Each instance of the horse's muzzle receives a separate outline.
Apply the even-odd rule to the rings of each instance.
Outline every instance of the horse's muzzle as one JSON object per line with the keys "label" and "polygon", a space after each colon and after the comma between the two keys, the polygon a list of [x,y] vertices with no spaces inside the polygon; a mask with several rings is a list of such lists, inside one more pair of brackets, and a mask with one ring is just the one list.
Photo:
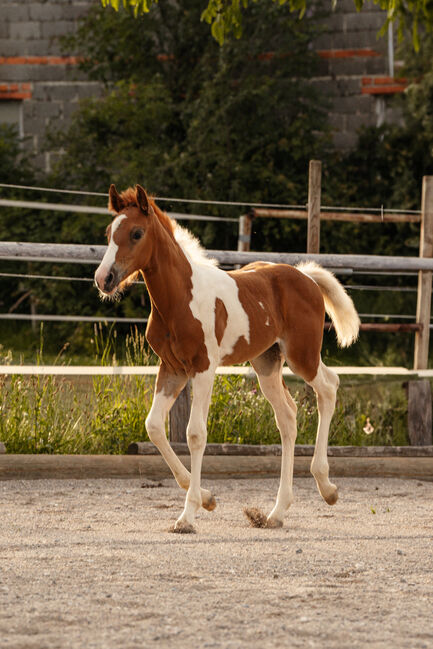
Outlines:
{"label": "horse's muzzle", "polygon": [[101,273],[101,268],[98,268],[95,274],[95,283],[99,290],[104,293],[109,294],[113,292],[117,287],[119,283],[119,274],[117,270],[114,265],[106,272]]}

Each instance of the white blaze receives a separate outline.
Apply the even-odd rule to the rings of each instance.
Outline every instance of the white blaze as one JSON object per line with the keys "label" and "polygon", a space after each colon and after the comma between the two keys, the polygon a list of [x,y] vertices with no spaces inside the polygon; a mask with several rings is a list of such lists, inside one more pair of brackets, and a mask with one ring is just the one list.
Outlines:
{"label": "white blaze", "polygon": [[126,214],[121,214],[116,217],[113,222],[111,228],[111,234],[110,241],[101,263],[95,273],[95,282],[99,288],[103,287],[105,279],[114,263],[118,249],[118,245],[114,241],[114,235],[123,220],[127,218]]}

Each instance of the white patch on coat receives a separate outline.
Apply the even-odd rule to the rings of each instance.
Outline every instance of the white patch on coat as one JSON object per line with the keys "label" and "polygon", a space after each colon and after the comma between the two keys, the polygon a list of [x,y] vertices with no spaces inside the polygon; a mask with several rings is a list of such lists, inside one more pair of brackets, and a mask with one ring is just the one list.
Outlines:
{"label": "white patch on coat", "polygon": [[[248,344],[250,340],[250,329],[249,318],[240,301],[238,287],[234,279],[224,271],[211,265],[198,265],[191,262],[192,274],[192,299],[190,305],[191,312],[201,323],[204,335],[204,340],[209,359],[212,365],[218,365],[222,358],[231,354],[238,340],[243,336]],[[227,311],[227,324],[220,345],[218,345],[215,330],[215,307],[216,299],[221,299]]]}
{"label": "white patch on coat", "polygon": [[259,300],[259,304],[262,309],[265,310],[265,308],[262,302],[260,301]]}
{"label": "white patch on coat", "polygon": [[114,241],[114,235],[123,220],[128,217],[124,214],[116,216],[111,227],[111,235],[109,244],[102,260],[95,273],[95,281],[98,287],[103,286],[106,277],[115,261],[118,249],[118,245]]}
{"label": "white patch on coat", "polygon": [[270,326],[269,316],[268,316],[265,323],[266,326]]}

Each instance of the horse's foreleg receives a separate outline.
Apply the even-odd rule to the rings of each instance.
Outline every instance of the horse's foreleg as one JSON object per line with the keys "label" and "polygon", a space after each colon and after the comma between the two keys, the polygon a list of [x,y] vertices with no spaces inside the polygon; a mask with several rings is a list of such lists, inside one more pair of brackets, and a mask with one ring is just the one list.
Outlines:
{"label": "horse's foreleg", "polygon": [[277,425],[281,436],[282,448],[280,483],[275,506],[267,518],[266,523],[260,515],[256,522],[253,509],[245,511],[254,526],[279,527],[283,525],[284,517],[293,500],[293,485],[294,447],[297,433],[296,426],[296,405],[284,384],[281,373],[281,364],[276,365],[273,372],[268,375],[259,372],[260,366],[257,361],[252,363],[258,374],[261,390],[273,408]]}
{"label": "horse's foreleg", "polygon": [[336,394],[339,383],[339,378],[335,373],[324,365],[321,360],[316,377],[308,383],[313,387],[316,394],[318,407],[319,419],[315,449],[311,467],[311,471],[316,481],[319,492],[327,503],[331,505],[335,504],[338,499],[338,491],[336,485],[330,482],[329,477],[329,466],[327,456],[328,439],[330,423],[334,412],[336,399]]}
{"label": "horse's foreleg", "polygon": [[[165,423],[168,413],[173,405],[178,395],[186,383],[188,377],[168,375],[163,366],[161,366],[159,372],[152,406],[146,419],[146,428],[150,439],[157,447],[166,462],[170,468],[179,486],[187,491],[190,484],[190,474],[171,447],[167,439],[165,429]],[[213,510],[216,505],[215,499],[208,490],[201,489],[201,503],[203,507],[209,510]]]}
{"label": "horse's foreleg", "polygon": [[200,486],[202,460],[206,444],[207,432],[207,419],[212,390],[214,371],[210,370],[196,375],[192,380],[193,399],[190,418],[187,429],[187,440],[191,458],[191,474],[189,487],[185,502],[184,510],[174,526],[174,532],[187,533],[194,532],[194,521],[196,513],[202,503],[202,490]]}

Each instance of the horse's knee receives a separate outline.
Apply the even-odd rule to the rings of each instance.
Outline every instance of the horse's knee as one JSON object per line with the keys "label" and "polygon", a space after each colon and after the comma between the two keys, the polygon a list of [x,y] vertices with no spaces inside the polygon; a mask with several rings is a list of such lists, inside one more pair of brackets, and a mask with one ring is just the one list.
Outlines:
{"label": "horse's knee", "polygon": [[187,441],[190,451],[197,450],[201,450],[206,444],[206,430],[201,428],[188,426],[187,431]]}
{"label": "horse's knee", "polygon": [[164,422],[162,422],[160,417],[156,417],[150,413],[146,419],[145,422],[146,429],[150,440],[157,446],[166,438],[164,426]]}

